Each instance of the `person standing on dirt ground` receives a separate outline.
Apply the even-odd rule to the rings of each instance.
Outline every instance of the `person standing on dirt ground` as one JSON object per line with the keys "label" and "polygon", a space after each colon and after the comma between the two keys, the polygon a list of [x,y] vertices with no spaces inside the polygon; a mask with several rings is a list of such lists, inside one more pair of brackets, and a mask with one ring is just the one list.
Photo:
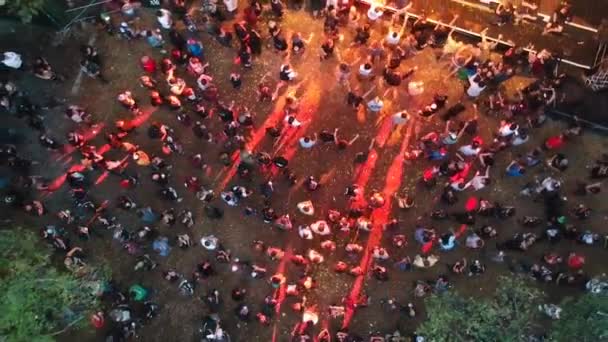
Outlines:
{"label": "person standing on dirt ground", "polygon": [[223,0],[224,3],[226,7],[227,13],[227,17],[230,19],[235,17],[237,13],[238,9],[238,0]]}
{"label": "person standing on dirt ground", "polygon": [[167,9],[161,8],[156,12],[157,20],[159,24],[163,29],[168,30],[172,28],[173,21],[171,12]]}
{"label": "person standing on dirt ground", "polygon": [[22,66],[22,59],[20,54],[11,51],[7,51],[3,53],[3,58],[1,62],[0,60],[0,63],[10,68],[15,69],[20,69]]}

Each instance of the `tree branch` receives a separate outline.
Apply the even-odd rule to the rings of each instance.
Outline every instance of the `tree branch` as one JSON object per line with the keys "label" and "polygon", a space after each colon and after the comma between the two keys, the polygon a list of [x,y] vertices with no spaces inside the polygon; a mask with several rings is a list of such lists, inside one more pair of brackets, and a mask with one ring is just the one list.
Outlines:
{"label": "tree branch", "polygon": [[55,336],[64,333],[76,324],[83,319],[83,316],[80,317],[71,322],[61,330],[57,331],[47,335],[48,336]]}

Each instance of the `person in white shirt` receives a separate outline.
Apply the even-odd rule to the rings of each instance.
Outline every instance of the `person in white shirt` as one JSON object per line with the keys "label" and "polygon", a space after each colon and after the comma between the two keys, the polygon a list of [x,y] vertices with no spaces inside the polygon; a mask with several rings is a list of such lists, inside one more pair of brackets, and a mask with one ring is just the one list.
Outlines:
{"label": "person in white shirt", "polygon": [[461,146],[458,151],[465,156],[475,156],[482,150],[478,141],[473,141],[471,144],[467,145]]}
{"label": "person in white shirt", "polygon": [[317,140],[317,136],[315,132],[314,137],[315,138],[311,138],[307,136],[303,137],[300,138],[299,141],[301,147],[307,149],[311,148],[316,145]]}
{"label": "person in white shirt", "polygon": [[285,123],[294,128],[299,128],[301,125],[302,127],[303,122],[300,122],[295,116],[291,115],[287,115],[284,119]]}
{"label": "person in white shirt", "polygon": [[238,203],[238,199],[235,194],[231,191],[227,192],[223,192],[221,193],[221,197],[224,202],[230,206],[236,206]]}
{"label": "person in white shirt", "polygon": [[367,103],[367,106],[368,110],[374,113],[377,113],[381,111],[384,105],[383,101],[380,99],[381,98],[377,96],[375,97]]}
{"label": "person in white shirt", "polygon": [[385,39],[386,44],[390,46],[397,46],[399,43],[401,37],[401,33],[396,31],[394,31],[390,30]]}
{"label": "person in white shirt", "polygon": [[395,30],[393,24],[394,26],[394,22],[395,18],[399,18],[401,16],[396,14],[392,17],[389,27],[390,27],[388,34],[385,38],[385,41],[388,46],[394,47],[398,45],[405,29],[407,22],[407,15],[406,17],[401,28],[399,30]]}
{"label": "person in white shirt", "polygon": [[546,191],[548,192],[552,192],[558,190],[561,186],[561,182],[551,177],[546,177],[541,183],[541,189]]}
{"label": "person in white shirt", "polygon": [[234,15],[236,12],[238,8],[238,0],[224,0],[224,3],[226,7],[227,12],[228,11],[230,15]]}
{"label": "person in white shirt", "polygon": [[402,111],[400,111],[392,115],[392,119],[393,125],[395,125],[396,126],[406,124],[409,119],[409,115],[406,109]]}
{"label": "person in white shirt", "polygon": [[201,74],[198,78],[197,80],[197,84],[199,88],[203,91],[204,91],[211,85],[212,77],[205,74]]}
{"label": "person in white shirt", "polygon": [[369,78],[371,75],[373,71],[372,65],[371,64],[366,62],[366,63],[361,64],[359,68],[359,75],[363,78]]}
{"label": "person in white shirt", "polygon": [[475,175],[466,185],[467,188],[471,186],[477,191],[482,189],[487,185],[490,183],[489,171],[490,169],[491,168],[487,167],[485,172],[486,173],[482,175],[478,170]]}
{"label": "person in white shirt", "polygon": [[516,132],[513,139],[511,143],[513,146],[517,146],[521,145],[525,143],[529,140],[529,136],[525,130],[526,129],[522,129],[517,131]]}
{"label": "person in white shirt", "polygon": [[170,92],[175,95],[180,96],[183,92],[186,86],[186,85],[185,81],[181,78],[171,78],[167,80],[168,84],[170,87]]}
{"label": "person in white shirt", "polygon": [[367,13],[367,16],[369,20],[372,24],[378,20],[383,14],[382,10],[378,4],[372,4]]}
{"label": "person in white shirt", "polygon": [[518,124],[514,123],[506,122],[506,121],[501,124],[498,133],[501,137],[509,137],[517,133],[519,127]]}
{"label": "person in white shirt", "polygon": [[484,240],[475,233],[470,234],[472,235],[467,236],[466,241],[465,243],[466,247],[473,249],[479,249],[483,247],[484,245]]}
{"label": "person in white shirt", "polygon": [[471,76],[469,78],[469,82],[470,84],[468,89],[467,90],[467,95],[470,97],[474,98],[478,97],[481,93],[486,87],[486,85],[484,81],[476,74],[477,75]]}
{"label": "person in white shirt", "polygon": [[301,225],[298,228],[298,233],[301,238],[307,240],[311,240],[313,239],[313,235],[312,231],[309,226]]}
{"label": "person in white shirt", "polygon": [[3,53],[3,60],[0,62],[8,67],[15,69],[19,69],[22,65],[22,62],[21,55],[14,52],[8,51]]}
{"label": "person in white shirt", "polygon": [[329,6],[333,6],[334,9],[338,9],[338,0],[326,0],[325,8],[327,9]]}
{"label": "person in white shirt", "polygon": [[200,241],[201,244],[205,249],[210,250],[216,250],[219,244],[219,239],[213,235],[206,235],[208,236],[203,236]]}
{"label": "person in white shirt", "polygon": [[168,10],[160,8],[156,13],[158,23],[160,24],[162,28],[166,29],[170,29],[173,23],[172,17],[171,16],[171,12]]}

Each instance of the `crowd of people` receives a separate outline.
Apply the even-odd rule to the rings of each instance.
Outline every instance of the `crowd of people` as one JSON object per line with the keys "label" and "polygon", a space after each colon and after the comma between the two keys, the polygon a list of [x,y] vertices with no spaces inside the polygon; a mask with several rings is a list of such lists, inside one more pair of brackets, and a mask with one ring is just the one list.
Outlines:
{"label": "crowd of people", "polygon": [[[156,26],[144,28],[131,22],[144,11],[126,0],[117,26],[114,18],[100,23],[119,38],[150,46],[152,52],[138,59],[143,74],[137,81],[150,97],[144,101],[128,89],[113,95],[128,114],[112,124],[97,121],[84,105],[60,104],[74,127],[64,139],[53,135],[40,114],[43,106],[36,104],[11,81],[0,85],[1,108],[23,118],[38,135],[41,146],[60,155],[77,154],[79,160],[59,180],[31,174],[39,163],[20,153],[18,147],[6,144],[1,151],[2,163],[12,169],[15,176],[2,179],[4,203],[36,216],[57,218],[42,226],[42,237],[64,257],[66,269],[77,274],[88,270],[86,242],[109,236],[135,261],[134,271],[154,272],[184,297],[200,296],[210,314],[201,324],[201,335],[212,342],[230,339],[216,315],[226,315],[224,296],[231,296],[237,320],[271,325],[285,296],[303,319],[292,331],[293,341],[363,341],[345,328],[333,333],[318,322],[325,317],[336,319],[365,306],[379,304],[412,318],[418,315],[413,300],[448,290],[459,277],[484,274],[487,262],[506,263],[512,272],[525,274],[541,282],[596,292],[608,291],[608,283],[584,271],[585,257],[582,253],[557,254],[550,246],[558,243],[608,247],[608,236],[583,223],[593,214],[593,208],[567,200],[560,174],[570,166],[563,146],[578,141],[583,129],[577,122],[547,139],[538,147],[529,138],[545,121],[544,109],[557,101],[555,89],[561,86],[563,76],[555,73],[555,59],[547,49],[532,54],[517,46],[498,53],[495,44],[485,39],[485,30],[479,45],[459,41],[447,24],[433,24],[423,15],[411,21],[407,3],[394,13],[387,13],[379,3],[362,12],[347,1],[311,1],[311,15],[323,21],[323,37],[313,40],[314,35],[285,29],[280,21],[290,10],[303,7],[298,1],[288,4],[275,0],[266,5],[256,0],[239,9],[235,1],[224,0],[224,8],[212,0],[204,0],[200,13],[195,14],[180,0],[171,0],[171,6],[156,11]],[[371,191],[355,181],[343,191],[349,203],[346,208],[318,208],[312,199],[300,202],[294,208],[299,214],[275,210],[273,202],[284,200],[274,187],[280,181],[312,193],[324,188],[323,182],[312,175],[296,175],[281,147],[290,143],[303,150],[333,145],[337,151],[353,148],[361,136],[343,137],[336,128],[308,134],[309,119],[303,116],[301,101],[294,90],[304,86],[295,59],[313,54],[323,63],[336,62],[336,91],[354,111],[364,110],[373,116],[386,111],[385,102],[404,96],[416,97],[424,92],[424,84],[413,77],[424,65],[406,69],[401,62],[432,49],[448,69],[446,78],[458,77],[463,83],[463,98],[447,100],[447,94],[434,94],[432,102],[411,111],[401,107],[388,117],[394,131],[418,121],[429,124],[404,154],[406,161],[424,166],[418,191],[437,193],[441,202],[410,226],[394,217],[375,223],[373,213],[396,202],[396,211],[406,211],[417,205],[415,193]],[[413,272],[441,265],[442,254],[461,248],[480,251],[476,257],[447,265],[449,271],[436,279],[416,281],[409,303],[400,304],[394,297],[375,303],[363,292],[354,297],[345,292],[341,303],[309,303],[307,294],[318,286],[315,271],[321,265],[347,277],[372,277],[381,282],[389,280],[393,272]],[[151,284],[134,284],[126,289],[111,282],[100,293],[104,309],[91,316],[92,325],[107,332],[108,341],[121,341],[137,334],[138,327],[161,313]],[[179,234],[167,233],[168,226],[189,228],[241,213],[307,241],[305,250],[293,250],[268,244],[251,235],[251,249],[260,255],[256,260],[245,260],[213,233],[195,237],[191,229],[174,228]],[[477,197],[476,192],[493,185],[493,178],[523,177],[533,168],[544,169],[543,176],[529,181],[520,193],[521,201],[544,201],[545,213],[517,218],[523,230],[507,237],[490,223],[516,219],[517,204]],[[216,79],[227,78],[234,89],[255,87],[260,101],[281,105],[282,118],[277,124],[262,128],[273,143],[274,151],[250,150],[251,136],[262,123],[246,105],[227,100]],[[207,277],[224,277],[229,272],[238,272],[268,286],[268,295],[259,303],[250,303],[247,287],[200,290]],[[175,249],[205,249],[205,258],[188,275],[167,267],[160,261]],[[608,155],[596,161],[587,177],[577,185],[576,197],[600,194],[603,180],[608,176]],[[81,71],[107,85],[103,53],[87,44],[81,48]],[[254,84],[244,84],[240,74],[256,68],[263,49],[273,49],[283,60]],[[208,49],[234,49],[235,65],[227,75],[211,73]],[[150,115],[150,107],[170,111],[180,124],[174,127],[165,118],[153,116],[145,127],[155,153],[138,145],[135,134]],[[121,196],[98,201],[93,190],[99,174],[120,179]],[[500,91],[503,82],[520,72],[532,73],[539,80],[521,89],[513,99]],[[225,188],[218,188],[202,175],[216,162],[237,173]],[[158,209],[130,197],[131,188],[156,186],[165,206]],[[202,148],[192,152],[179,140],[184,130],[191,130],[197,142],[222,145],[217,161]],[[49,212],[45,204],[65,181],[74,202],[58,212]],[[33,59],[33,74],[44,81],[62,81],[66,76],[56,74],[44,57]],[[507,151],[526,144],[529,151],[518,156],[503,170],[496,170],[495,161]],[[480,137],[479,114],[495,117],[498,124],[490,141]],[[372,140],[352,160],[360,171],[368,166],[374,146],[385,142]],[[547,249],[542,259],[530,264],[515,256],[532,248]],[[131,214],[142,224],[137,230],[115,218],[115,209]],[[6,51],[3,63],[13,69],[23,69],[20,54]],[[200,201],[205,218],[196,216],[197,210],[181,205],[188,195]],[[372,334],[370,341],[403,341],[406,334]],[[570,13],[566,6],[546,28],[554,32]],[[508,4],[496,9],[502,26],[513,18]],[[299,270],[296,280],[275,266],[286,261]],[[444,232],[434,227],[437,220],[451,221],[460,228]],[[365,244],[369,235],[379,231],[389,238],[376,245]],[[192,172],[173,168],[175,159],[188,159]],[[464,121],[458,118],[472,101],[475,114]],[[416,255],[402,256],[407,245],[420,248]],[[344,56],[355,49],[361,57],[349,63]],[[97,146],[92,139],[102,133],[106,143]],[[203,44],[202,35],[215,40],[218,44]],[[466,198],[465,210],[458,210],[456,204]],[[328,266],[329,255],[340,259]],[[380,39],[371,39],[376,32],[384,32]],[[416,341],[424,341],[424,336],[413,335]],[[493,254],[484,259],[481,251]]]}

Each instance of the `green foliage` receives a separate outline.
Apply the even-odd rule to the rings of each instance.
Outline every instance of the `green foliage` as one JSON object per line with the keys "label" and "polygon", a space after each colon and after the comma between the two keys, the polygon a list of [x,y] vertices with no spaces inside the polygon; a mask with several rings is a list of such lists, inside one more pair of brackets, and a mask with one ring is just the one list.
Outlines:
{"label": "green foliage", "polygon": [[92,283],[86,278],[76,278],[74,275],[58,271],[51,263],[48,247],[39,245],[35,234],[24,230],[0,230],[0,307],[3,311],[0,315],[0,340],[9,342],[26,341],[52,341],[54,335],[66,327],[75,325],[82,321],[82,315],[86,310],[94,307],[97,299],[92,295],[90,286]]}
{"label": "green foliage", "polygon": [[521,341],[531,327],[538,314],[537,306],[543,297],[542,292],[529,286],[524,279],[517,277],[501,277],[494,298],[487,299],[481,298],[465,298],[454,292],[448,292],[441,295],[433,295],[425,300],[427,318],[418,329],[418,333],[426,337],[430,341],[459,341]]}
{"label": "green foliage", "polygon": [[27,23],[31,22],[32,18],[37,15],[40,14],[44,6],[45,0],[7,0],[5,6],[7,6],[8,12],[17,16],[21,19],[22,22]]}
{"label": "green foliage", "polygon": [[608,341],[608,296],[604,295],[588,293],[575,299],[568,298],[562,302],[561,307],[563,311],[559,320],[554,321],[550,335],[550,340],[558,342],[567,342],[574,341],[585,342]]}

